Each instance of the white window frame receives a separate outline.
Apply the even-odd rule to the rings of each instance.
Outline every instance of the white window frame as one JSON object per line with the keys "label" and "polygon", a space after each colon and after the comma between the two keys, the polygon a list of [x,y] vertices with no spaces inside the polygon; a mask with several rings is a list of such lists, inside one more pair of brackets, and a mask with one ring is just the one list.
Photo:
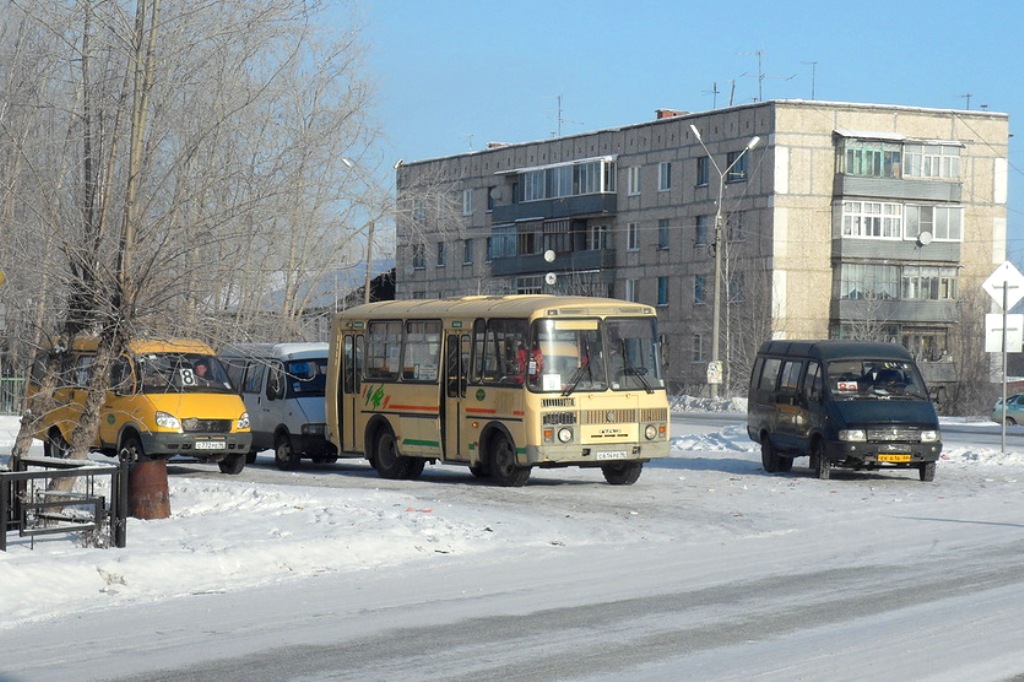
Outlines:
{"label": "white window frame", "polygon": [[639,251],[639,228],[638,223],[634,222],[627,223],[627,251]]}
{"label": "white window frame", "polygon": [[903,205],[896,203],[855,200],[845,200],[842,204],[842,237],[856,239],[873,239],[890,240],[903,239]]}
{"label": "white window frame", "polygon": [[627,168],[627,187],[628,195],[632,196],[641,195],[641,166],[632,166]]}
{"label": "white window frame", "polygon": [[631,302],[638,302],[637,296],[638,292],[638,280],[634,279],[624,279],[624,300]]}
{"label": "white window frame", "polygon": [[464,216],[469,216],[473,214],[473,189],[467,189],[463,191],[463,206],[462,211]]}
{"label": "white window frame", "polygon": [[672,187],[672,162],[659,162],[659,191],[670,191]]}

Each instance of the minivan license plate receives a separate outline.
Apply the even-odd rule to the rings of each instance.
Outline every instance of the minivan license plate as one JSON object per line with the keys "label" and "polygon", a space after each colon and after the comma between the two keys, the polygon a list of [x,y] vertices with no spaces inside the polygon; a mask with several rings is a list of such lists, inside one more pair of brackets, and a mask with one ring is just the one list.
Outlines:
{"label": "minivan license plate", "polygon": [[222,441],[197,441],[194,446],[196,450],[220,450],[225,449],[225,443]]}
{"label": "minivan license plate", "polygon": [[912,461],[912,454],[879,454],[877,458],[880,462],[904,463]]}
{"label": "minivan license plate", "polygon": [[600,452],[596,453],[596,460],[622,460],[627,458],[627,454],[626,451],[607,451],[605,452]]}

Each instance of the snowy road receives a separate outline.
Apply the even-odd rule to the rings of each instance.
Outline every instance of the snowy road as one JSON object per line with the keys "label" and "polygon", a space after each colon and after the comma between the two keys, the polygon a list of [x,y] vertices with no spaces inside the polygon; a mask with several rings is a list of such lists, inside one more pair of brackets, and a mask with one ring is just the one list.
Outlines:
{"label": "snowy road", "polygon": [[[1024,639],[1019,626],[1024,596],[1024,471],[1019,454],[1002,462],[991,450],[971,450],[972,434],[947,435],[949,459],[941,463],[934,483],[920,483],[915,472],[835,473],[831,481],[817,481],[799,462],[791,475],[764,475],[754,444],[745,441],[740,420],[712,420],[673,430],[680,437],[672,458],[648,467],[635,487],[607,487],[596,470],[537,471],[525,489],[501,489],[480,483],[459,468],[428,467],[421,481],[380,481],[364,463],[350,462],[287,473],[277,471],[267,455],[243,475],[265,491],[311,491],[381,504],[368,512],[430,527],[414,540],[423,551],[409,560],[324,571],[243,589],[202,589],[188,596],[92,609],[4,630],[0,679],[21,682],[76,679],[189,680],[590,680],[1001,680],[1024,674]],[[172,478],[181,502],[197,485],[249,491],[251,483],[230,483],[207,468],[178,466]],[[292,543],[291,552],[313,551],[316,539]],[[259,525],[238,517],[248,535],[259,536]],[[238,561],[229,542],[219,560]],[[146,543],[135,532],[126,552]],[[257,523],[283,524],[276,514]]]}

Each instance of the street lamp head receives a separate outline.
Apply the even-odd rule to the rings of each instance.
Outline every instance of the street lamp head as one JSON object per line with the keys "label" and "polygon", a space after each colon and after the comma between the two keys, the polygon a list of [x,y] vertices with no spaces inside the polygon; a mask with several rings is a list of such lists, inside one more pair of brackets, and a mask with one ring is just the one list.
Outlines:
{"label": "street lamp head", "polygon": [[699,131],[695,125],[694,124],[690,124],[690,128],[694,135],[698,141],[702,141],[701,135]]}
{"label": "street lamp head", "polygon": [[760,136],[754,136],[748,143],[746,147],[747,150],[751,150],[759,144],[760,140]]}
{"label": "street lamp head", "polygon": [[342,157],[341,160],[344,165],[350,169],[354,168],[354,163],[350,158],[346,157]]}

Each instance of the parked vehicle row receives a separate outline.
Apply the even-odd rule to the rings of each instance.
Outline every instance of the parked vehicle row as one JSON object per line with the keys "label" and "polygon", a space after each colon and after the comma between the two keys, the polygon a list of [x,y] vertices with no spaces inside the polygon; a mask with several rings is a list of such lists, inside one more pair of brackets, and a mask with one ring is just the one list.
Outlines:
{"label": "parked vehicle row", "polygon": [[[263,450],[272,450],[277,467],[293,471],[304,458],[323,464],[344,457],[364,457],[383,478],[415,479],[429,462],[460,465],[503,486],[524,486],[533,468],[598,467],[609,484],[635,483],[647,461],[669,456],[669,414],[654,308],[612,299],[542,296],[496,296],[427,301],[390,301],[359,306],[336,315],[330,343],[242,344],[215,351],[198,341],[137,341],[110,365],[110,382],[92,450],[133,460],[181,457],[217,463],[224,473],[237,474]],[[912,356],[897,344],[782,340],[763,343],[753,366],[748,397],[747,435],[761,446],[763,468],[770,473],[791,471],[795,457],[807,456],[816,476],[827,480],[833,467],[917,469],[922,481],[932,481],[942,445],[936,413]],[[30,376],[30,406],[44,417],[36,433],[49,456],[65,456],[83,412],[97,362],[98,339],[75,339],[52,397],[41,387],[49,355],[38,356]],[[1016,395],[1011,402],[1024,408],[1024,399]]]}

